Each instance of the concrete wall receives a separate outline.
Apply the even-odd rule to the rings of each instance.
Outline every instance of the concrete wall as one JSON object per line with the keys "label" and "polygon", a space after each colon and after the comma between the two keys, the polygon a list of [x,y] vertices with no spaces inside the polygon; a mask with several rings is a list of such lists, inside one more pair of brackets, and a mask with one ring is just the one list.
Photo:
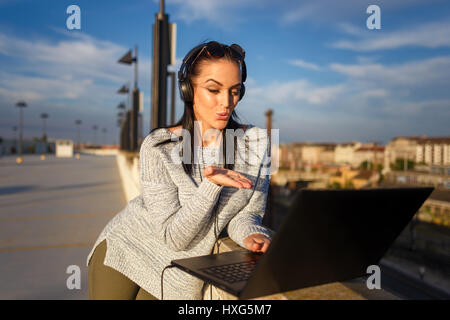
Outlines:
{"label": "concrete wall", "polygon": [[80,149],[79,152],[86,154],[98,155],[102,156],[117,155],[119,154],[119,150],[115,149]]}
{"label": "concrete wall", "polygon": [[120,175],[122,180],[122,183],[127,202],[138,196],[141,192],[141,188],[139,176],[139,159],[136,157],[131,157],[126,155],[128,154],[118,151],[116,157]]}

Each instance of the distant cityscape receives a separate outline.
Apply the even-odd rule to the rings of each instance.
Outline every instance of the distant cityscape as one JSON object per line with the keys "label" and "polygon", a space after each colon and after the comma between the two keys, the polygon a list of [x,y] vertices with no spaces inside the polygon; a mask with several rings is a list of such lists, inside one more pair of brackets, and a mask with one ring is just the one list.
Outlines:
{"label": "distant cityscape", "polygon": [[[392,139],[384,146],[380,145],[375,142],[365,143],[354,141],[342,143],[324,143],[296,142],[280,144],[279,149],[278,172],[271,177],[274,185],[287,187],[281,193],[300,187],[317,188],[352,188],[357,189],[369,187],[408,185],[424,185],[433,186],[437,189],[421,209],[418,216],[422,221],[432,222],[439,225],[450,226],[450,137],[400,136]],[[47,139],[44,135],[43,139],[23,140],[23,154],[39,154],[56,153],[56,144],[66,141],[55,139]],[[14,139],[4,140],[0,139],[0,155],[16,155],[18,141]],[[120,149],[117,145],[89,144],[82,144],[78,145],[69,139],[75,149],[85,150],[92,149]]]}
{"label": "distant cityscape", "polygon": [[401,136],[392,138],[385,146],[374,143],[363,143],[356,141],[341,143],[320,143],[298,142],[279,144],[279,170],[272,176],[269,206],[266,210],[265,223],[277,229],[291,206],[294,193],[301,188],[318,189],[322,188],[333,189],[347,189],[433,186],[435,189],[419,210],[385,257],[385,261],[391,261],[402,270],[422,279],[426,269],[428,282],[438,287],[450,288],[448,276],[449,256],[450,198],[450,137]]}
{"label": "distant cityscape", "polygon": [[[437,187],[450,188],[450,137],[395,137],[385,146],[381,146],[374,143],[363,143],[355,141],[340,144],[328,143],[305,143],[297,142],[279,145],[280,156],[279,165],[281,170],[285,170],[309,172],[336,172],[335,177],[342,177],[343,170],[352,170],[356,173],[348,175],[346,179],[352,179],[358,176],[357,171],[372,171],[384,175],[394,171],[411,171],[431,174],[428,179],[417,176],[406,182],[432,184]],[[358,183],[358,188],[366,185]],[[343,188],[347,181],[340,184]],[[398,178],[398,182],[403,182],[402,178]],[[371,178],[365,174],[365,178]]]}
{"label": "distant cityscape", "polygon": [[287,186],[294,190],[299,187],[318,188],[353,188],[357,189],[371,187],[413,185],[426,185],[435,187],[435,191],[421,209],[418,216],[421,220],[441,225],[450,226],[450,137],[402,136],[393,138],[384,146],[373,143],[363,143],[356,141],[337,144],[333,143],[315,143],[297,142],[279,145],[279,171],[272,178],[274,184],[280,186]]}

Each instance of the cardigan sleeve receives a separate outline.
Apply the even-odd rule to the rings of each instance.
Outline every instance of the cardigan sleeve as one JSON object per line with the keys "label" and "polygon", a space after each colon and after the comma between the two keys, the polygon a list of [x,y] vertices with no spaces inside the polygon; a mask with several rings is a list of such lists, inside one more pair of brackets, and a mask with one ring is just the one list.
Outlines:
{"label": "cardigan sleeve", "polygon": [[147,137],[142,144],[140,154],[140,174],[142,198],[146,209],[147,218],[146,221],[150,230],[159,239],[171,249],[175,251],[181,251],[186,248],[204,225],[210,219],[210,215],[218,199],[223,186],[219,186],[206,179],[201,182],[190,201],[183,206],[180,205],[177,187],[173,181],[161,157],[156,149],[151,142],[151,138]]}
{"label": "cardigan sleeve", "polygon": [[227,228],[228,234],[233,241],[245,248],[243,241],[249,235],[257,233],[262,234],[271,240],[272,231],[261,225],[267,202],[268,191],[270,182],[270,169],[271,163],[268,151],[271,149],[269,136],[265,130],[259,130],[258,137],[249,138],[250,140],[258,143],[250,143],[250,153],[256,155],[259,160],[258,164],[259,170],[252,194],[248,202],[230,221]]}
{"label": "cardigan sleeve", "polygon": [[245,248],[244,239],[250,235],[257,233],[265,235],[267,238],[271,239],[271,231],[265,227],[261,225],[265,211],[270,180],[270,175],[265,176],[260,178],[255,188],[254,192],[246,206],[231,219],[228,225],[228,234],[233,241]]}

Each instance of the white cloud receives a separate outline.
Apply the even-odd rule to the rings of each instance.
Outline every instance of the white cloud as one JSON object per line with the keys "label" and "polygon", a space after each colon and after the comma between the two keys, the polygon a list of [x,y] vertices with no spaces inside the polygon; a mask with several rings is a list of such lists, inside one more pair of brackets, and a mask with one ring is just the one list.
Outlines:
{"label": "white cloud", "polygon": [[[107,128],[111,138],[115,139],[117,104],[127,97],[116,94],[121,85],[133,81],[133,67],[118,64],[117,60],[130,49],[112,42],[100,40],[86,34],[53,29],[64,35],[61,40],[53,41],[42,38],[27,39],[0,32],[0,56],[7,56],[2,62],[0,69],[0,129],[5,130],[0,135],[8,135],[10,125],[17,122],[16,114],[11,111],[18,100],[24,100],[30,105],[26,112],[27,116],[28,136],[40,135],[39,112],[47,112],[51,115],[48,124],[49,132],[54,136],[75,138],[74,119],[79,118],[87,125],[95,124]],[[140,54],[138,64],[139,70],[139,85],[144,94],[146,105],[144,110],[148,108],[148,91],[150,87],[151,61]],[[144,127],[149,122],[144,118]],[[13,61],[8,65],[4,61]]]}
{"label": "white cloud", "polygon": [[248,91],[250,96],[254,97],[261,101],[265,101],[265,104],[280,105],[306,104],[313,105],[322,105],[336,99],[345,92],[346,88],[343,84],[324,86],[315,85],[304,79],[282,83],[278,82],[274,82],[264,87],[250,87]]}
{"label": "white cloud", "polygon": [[[338,23],[345,21],[362,21],[365,27],[366,8],[372,3],[368,1],[354,0],[346,0],[345,2],[333,0],[323,0],[319,1],[313,0],[290,0],[284,1],[272,0],[165,0],[166,12],[170,11],[171,16],[173,20],[181,20],[189,24],[194,22],[203,20],[227,30],[238,28],[234,25],[246,21],[249,13],[253,14],[259,12],[266,17],[268,11],[271,16],[269,17],[277,23],[282,25],[295,23],[299,21],[319,22],[322,24],[324,22],[333,27]],[[447,0],[428,0],[426,4],[421,0],[377,0],[377,4],[381,7],[382,11],[386,10],[392,13],[402,13],[401,10],[408,9],[415,6],[427,6],[441,2],[445,2]],[[153,2],[159,6],[160,0],[153,0]]]}
{"label": "white cloud", "polygon": [[434,87],[445,85],[450,85],[450,76],[448,72],[450,69],[450,56],[441,56],[422,60],[412,61],[397,65],[384,65],[380,63],[360,64],[348,65],[337,63],[330,64],[330,69],[372,86],[381,86],[392,89],[397,88],[402,88],[406,90],[427,89]]}
{"label": "white cloud", "polygon": [[127,49],[123,47],[110,42],[97,40],[87,35],[81,35],[60,41],[56,43],[52,43],[42,39],[31,41],[18,38],[4,34],[0,34],[0,53],[21,60],[21,62],[15,70],[23,70],[36,72],[58,78],[63,76],[67,78],[70,74],[73,78],[80,77],[91,77],[98,80],[119,81],[126,75],[126,68],[118,65],[117,62],[118,58],[125,53]]}
{"label": "white cloud", "polygon": [[301,5],[296,8],[294,8],[283,13],[283,15],[280,20],[282,24],[288,24],[296,22],[301,21],[310,17],[316,12],[318,8],[317,4],[313,3],[302,3]]}
{"label": "white cloud", "polygon": [[62,81],[59,79],[36,76],[26,76],[11,74],[7,74],[1,71],[0,76],[0,87],[8,89],[9,94],[5,93],[6,96],[14,97],[27,93],[22,99],[28,99],[31,101],[35,101],[49,99],[79,99],[88,93],[93,94],[95,90],[89,88],[98,88],[101,86],[94,84],[92,79],[79,79],[76,81]]}
{"label": "white cloud", "polygon": [[356,36],[362,36],[364,33],[366,27],[365,25],[361,25],[357,26],[347,22],[343,22],[338,24],[338,29],[345,33],[346,34]]}
{"label": "white cloud", "polygon": [[256,86],[256,79],[250,76],[248,76],[245,82],[246,87],[252,87]]}
{"label": "white cloud", "polygon": [[[18,61],[14,66],[3,66],[0,75],[0,86],[6,89],[5,95],[9,95],[11,100],[19,93],[28,92],[28,96],[33,99],[68,99],[97,100],[92,96],[101,96],[111,98],[121,85],[132,79],[134,70],[128,66],[120,65],[116,61],[129,49],[111,42],[99,40],[85,34],[67,33],[59,31],[68,35],[66,39],[56,42],[50,42],[44,39],[39,39],[31,41],[0,33],[0,53]],[[139,82],[149,84],[150,78],[147,71],[151,69],[151,60],[140,58],[138,62],[139,70],[145,70],[145,72],[139,72]]]}
{"label": "white cloud", "polygon": [[362,27],[359,28],[348,24],[341,24],[340,27],[346,33],[356,37],[357,39],[347,40],[338,40],[330,45],[335,48],[357,51],[364,51],[387,50],[408,46],[414,46],[430,48],[446,47],[450,47],[450,21],[444,21],[434,22],[421,25],[417,25],[409,26],[403,29],[395,31],[387,31],[383,28],[378,31],[370,31],[366,30]]}
{"label": "white cloud", "polygon": [[[173,5],[173,20],[182,20],[189,24],[200,20],[205,20],[221,28],[229,30],[237,28],[236,24],[246,21],[245,14],[246,10],[255,10],[264,6],[271,1],[261,0],[229,0],[225,1],[219,0],[166,0],[167,5]],[[154,0],[154,2],[159,2],[159,0]]]}
{"label": "white cloud", "polygon": [[436,116],[445,121],[445,119],[450,120],[450,102],[450,98],[442,99],[434,99],[429,99],[418,101],[400,101],[382,106],[381,105],[380,111],[386,115],[393,116],[400,118],[408,119],[408,117],[412,117],[416,118],[419,123],[421,120],[421,115],[427,114]]}
{"label": "white cloud", "polygon": [[[273,128],[280,128],[281,139],[293,140],[340,141],[351,139],[381,140],[386,141],[393,136],[405,134],[418,134],[438,135],[447,134],[450,117],[450,96],[447,91],[450,86],[450,55],[402,63],[387,65],[368,59],[356,59],[360,62],[353,64],[332,63],[321,70],[331,70],[345,76],[344,81],[331,85],[315,84],[305,79],[282,82],[276,81],[263,86],[254,81],[248,87],[248,91],[238,110],[249,119],[265,126],[264,110],[274,109]],[[252,116],[258,114],[259,118]]]}
{"label": "white cloud", "polygon": [[31,90],[21,90],[20,92],[14,91],[13,91],[0,87],[0,96],[2,96],[6,99],[2,102],[6,105],[9,105],[14,106],[17,101],[22,100],[29,102],[33,102],[36,101],[41,100],[45,97],[43,95],[35,91],[34,89],[30,91]]}
{"label": "white cloud", "polygon": [[378,0],[374,3],[370,1],[352,0],[341,1],[331,0],[323,0],[319,1],[313,0],[306,0],[302,1],[271,1],[272,6],[281,6],[281,16],[276,16],[280,24],[291,24],[302,21],[324,24],[325,23],[331,27],[334,27],[344,22],[353,21],[361,22],[361,26],[365,26],[365,19],[369,16],[366,12],[367,7],[372,4],[377,4],[381,9],[383,22],[383,11],[388,12],[391,14],[402,14],[402,10],[409,9],[416,6],[429,6],[446,0],[428,0],[426,3],[421,0]]}
{"label": "white cloud", "polygon": [[293,60],[289,60],[288,63],[294,66],[296,66],[302,68],[310,69],[318,71],[321,70],[321,67],[316,64],[304,61],[305,60],[299,59],[295,59]]}
{"label": "white cloud", "polygon": [[362,91],[360,94],[361,97],[366,98],[373,98],[371,97],[380,98],[384,98],[388,96],[389,94],[388,90],[384,89],[370,89],[368,90]]}
{"label": "white cloud", "polygon": [[376,62],[381,57],[377,56],[357,56],[356,59],[359,64],[372,64]]}

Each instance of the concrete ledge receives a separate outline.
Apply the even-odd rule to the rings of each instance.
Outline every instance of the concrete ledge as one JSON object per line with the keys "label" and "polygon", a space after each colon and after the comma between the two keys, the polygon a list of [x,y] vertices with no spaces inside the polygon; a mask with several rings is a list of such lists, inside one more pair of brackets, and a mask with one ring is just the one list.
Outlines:
{"label": "concrete ledge", "polygon": [[122,152],[118,152],[116,158],[118,167],[122,182],[123,188],[127,202],[128,202],[141,194],[141,190],[139,175],[139,159],[133,154]]}
{"label": "concrete ledge", "polygon": [[[121,152],[116,149],[80,149],[79,152],[83,154],[90,154],[94,155],[105,156],[117,155]],[[76,153],[79,151],[75,150],[74,149],[74,153]]]}
{"label": "concrete ledge", "polygon": [[[260,297],[250,300],[368,300],[395,300],[399,298],[383,290],[371,290],[367,289],[365,282],[360,279],[343,282],[337,282],[285,292]],[[238,298],[212,285],[212,291],[210,285],[206,283],[204,290],[203,300],[211,300],[211,290],[213,300],[236,300]],[[224,252],[238,250],[246,250],[227,237],[220,240],[220,252]],[[214,248],[214,253],[217,253],[217,248]]]}

